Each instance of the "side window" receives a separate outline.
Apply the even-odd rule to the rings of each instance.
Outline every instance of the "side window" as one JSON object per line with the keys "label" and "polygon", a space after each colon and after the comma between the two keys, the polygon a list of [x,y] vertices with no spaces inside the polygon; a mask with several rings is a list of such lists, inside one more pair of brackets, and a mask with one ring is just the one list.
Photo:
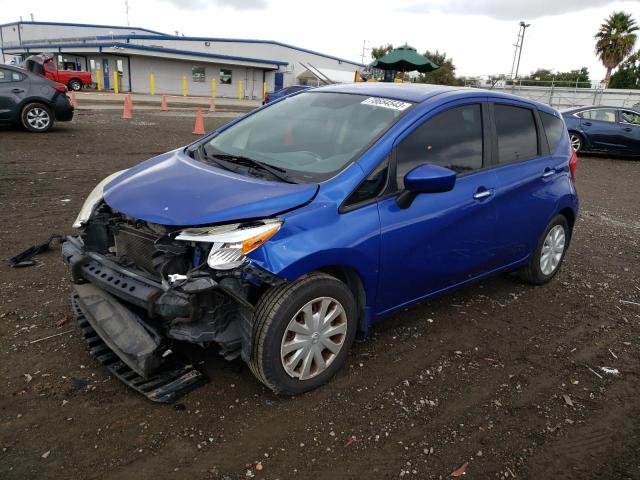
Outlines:
{"label": "side window", "polygon": [[533,158],[538,155],[538,142],[537,131],[533,111],[527,108],[496,104],[495,107],[495,117],[498,142],[498,160],[500,164],[504,164]]}
{"label": "side window", "polygon": [[23,80],[25,76],[21,73],[12,71],[13,70],[0,69],[0,83],[17,82]]}
{"label": "side window", "polygon": [[399,190],[404,187],[403,181],[406,174],[415,167],[424,164],[431,164],[448,168],[458,173],[465,173],[482,168],[483,162],[483,138],[481,106],[477,103],[453,108],[438,114],[425,122],[400,143],[396,149],[397,165],[397,181]]}
{"label": "side window", "polygon": [[383,192],[387,184],[388,168],[388,160],[384,160],[381,164],[376,167],[369,175],[351,194],[344,203],[345,206],[350,206],[375,198]]}
{"label": "side window", "polygon": [[600,121],[612,123],[616,123],[616,117],[615,110],[611,109],[594,109],[582,112],[581,116],[583,119]]}
{"label": "side window", "polygon": [[556,149],[563,135],[566,135],[566,128],[563,121],[559,118],[545,112],[539,111],[540,116],[545,131],[549,146],[550,152],[553,153]]}
{"label": "side window", "polygon": [[620,115],[621,113],[621,122],[626,123],[638,125],[640,125],[640,114],[630,111],[625,110],[621,110]]}

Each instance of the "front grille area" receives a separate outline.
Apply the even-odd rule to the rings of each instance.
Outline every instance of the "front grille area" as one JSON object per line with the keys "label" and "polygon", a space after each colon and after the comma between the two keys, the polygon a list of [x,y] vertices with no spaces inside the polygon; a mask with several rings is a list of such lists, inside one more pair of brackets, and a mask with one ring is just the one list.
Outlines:
{"label": "front grille area", "polygon": [[154,243],[157,237],[152,234],[145,232],[126,226],[120,226],[115,237],[115,244],[117,256],[123,259],[127,259],[133,262],[136,266],[156,275],[157,273],[154,268],[152,257],[155,251]]}

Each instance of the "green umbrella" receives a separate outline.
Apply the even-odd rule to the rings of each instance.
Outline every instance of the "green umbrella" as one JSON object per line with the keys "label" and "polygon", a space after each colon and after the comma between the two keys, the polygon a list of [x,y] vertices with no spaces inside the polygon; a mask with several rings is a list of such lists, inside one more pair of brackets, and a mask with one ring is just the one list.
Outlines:
{"label": "green umbrella", "polygon": [[383,70],[392,70],[405,72],[416,71],[423,73],[431,72],[439,67],[429,59],[417,53],[416,49],[406,44],[405,45],[394,49],[381,58],[374,61],[370,66]]}

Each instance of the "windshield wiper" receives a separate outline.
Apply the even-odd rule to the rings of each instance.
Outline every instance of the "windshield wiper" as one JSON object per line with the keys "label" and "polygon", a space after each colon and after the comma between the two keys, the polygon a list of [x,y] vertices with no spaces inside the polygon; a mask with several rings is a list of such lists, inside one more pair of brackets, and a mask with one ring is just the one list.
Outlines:
{"label": "windshield wiper", "polygon": [[191,157],[197,160],[210,162],[223,169],[228,171],[232,171],[236,174],[236,170],[228,167],[228,166],[217,160],[207,153],[203,145],[197,145],[199,146],[192,147],[186,150],[187,154]]}
{"label": "windshield wiper", "polygon": [[272,166],[258,160],[252,159],[248,157],[226,154],[212,154],[208,155],[205,150],[205,155],[213,157],[213,158],[244,166],[251,167],[266,171],[276,178],[287,183],[295,183],[286,173],[288,171],[280,167]]}

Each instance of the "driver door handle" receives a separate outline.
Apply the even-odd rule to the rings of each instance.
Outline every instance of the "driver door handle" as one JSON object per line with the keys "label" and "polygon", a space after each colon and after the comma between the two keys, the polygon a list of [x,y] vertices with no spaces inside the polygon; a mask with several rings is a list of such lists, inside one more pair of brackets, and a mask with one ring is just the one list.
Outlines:
{"label": "driver door handle", "polygon": [[19,88],[15,88],[11,90],[13,94],[14,93],[23,93],[24,91],[24,90]]}
{"label": "driver door handle", "polygon": [[631,132],[632,130],[632,128],[630,127],[627,127],[623,128],[623,131],[627,132]]}
{"label": "driver door handle", "polygon": [[582,124],[585,126],[590,126],[593,124],[590,122],[583,122]]}
{"label": "driver door handle", "polygon": [[488,190],[481,190],[483,191],[479,191],[474,194],[473,197],[475,200],[479,200],[490,197],[493,194],[492,191]]}

